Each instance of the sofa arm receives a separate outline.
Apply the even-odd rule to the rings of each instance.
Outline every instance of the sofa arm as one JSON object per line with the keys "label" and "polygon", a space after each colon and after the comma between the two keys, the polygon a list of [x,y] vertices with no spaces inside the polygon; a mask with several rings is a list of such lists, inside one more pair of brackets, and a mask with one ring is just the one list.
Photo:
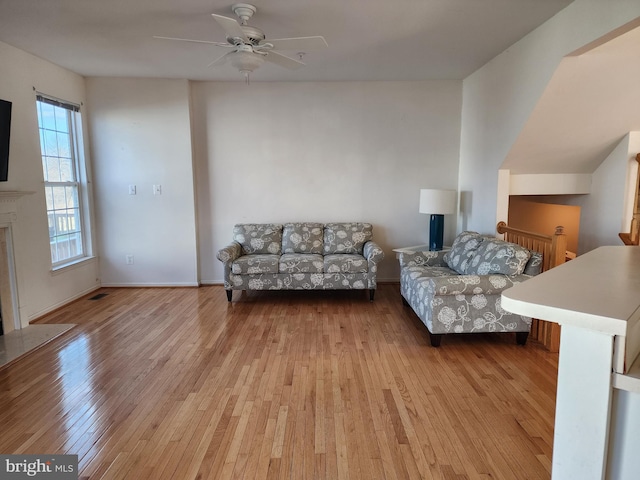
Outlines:
{"label": "sofa arm", "polygon": [[370,263],[376,264],[380,262],[384,257],[384,253],[382,249],[373,241],[369,241],[364,244],[363,251],[363,255],[367,260]]}
{"label": "sofa arm", "polygon": [[447,267],[444,257],[447,252],[448,251],[426,251],[404,252],[400,253],[400,267],[411,266]]}
{"label": "sofa arm", "polygon": [[241,256],[241,247],[239,243],[234,242],[221,249],[217,252],[216,258],[222,262],[226,265],[230,265],[234,260]]}
{"label": "sofa arm", "polygon": [[495,275],[454,275],[442,277],[433,277],[429,279],[429,290],[433,291],[435,295],[441,296],[446,295],[500,295],[503,291],[532,277],[524,274],[511,276],[497,274]]}

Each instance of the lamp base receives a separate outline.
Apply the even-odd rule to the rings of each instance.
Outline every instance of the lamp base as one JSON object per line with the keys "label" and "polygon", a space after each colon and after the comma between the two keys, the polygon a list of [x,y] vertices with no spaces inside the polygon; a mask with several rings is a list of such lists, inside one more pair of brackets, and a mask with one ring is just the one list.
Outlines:
{"label": "lamp base", "polygon": [[440,214],[431,214],[430,218],[429,241],[429,251],[438,251],[443,249],[444,223],[444,215]]}

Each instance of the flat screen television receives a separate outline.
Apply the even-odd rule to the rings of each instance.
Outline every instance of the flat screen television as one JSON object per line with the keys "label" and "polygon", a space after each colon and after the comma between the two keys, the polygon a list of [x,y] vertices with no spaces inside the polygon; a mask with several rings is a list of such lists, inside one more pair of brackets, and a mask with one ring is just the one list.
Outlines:
{"label": "flat screen television", "polygon": [[10,143],[11,115],[12,103],[4,100],[0,100],[0,182],[6,182],[8,178],[9,149]]}

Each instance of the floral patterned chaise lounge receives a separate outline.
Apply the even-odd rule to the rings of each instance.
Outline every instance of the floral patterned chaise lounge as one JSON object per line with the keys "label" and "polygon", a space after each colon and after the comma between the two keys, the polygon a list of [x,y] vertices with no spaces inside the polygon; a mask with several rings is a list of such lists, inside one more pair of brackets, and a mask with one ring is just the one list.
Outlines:
{"label": "floral patterned chaise lounge", "polygon": [[283,225],[277,224],[237,224],[233,230],[233,243],[218,251],[217,257],[224,265],[224,284],[228,300],[232,300],[232,290],[333,289],[369,289],[370,300],[373,300],[376,287],[377,264],[384,258],[383,250],[372,240],[372,225],[368,223],[288,223]]}
{"label": "floral patterned chaise lounge", "polygon": [[466,231],[458,235],[449,251],[420,251],[413,253],[402,253],[400,257],[401,271],[401,294],[405,305],[409,305],[429,330],[432,346],[439,346],[443,333],[515,332],[517,344],[525,345],[531,326],[531,318],[513,314],[501,308],[501,291],[541,273],[542,255],[512,243]]}

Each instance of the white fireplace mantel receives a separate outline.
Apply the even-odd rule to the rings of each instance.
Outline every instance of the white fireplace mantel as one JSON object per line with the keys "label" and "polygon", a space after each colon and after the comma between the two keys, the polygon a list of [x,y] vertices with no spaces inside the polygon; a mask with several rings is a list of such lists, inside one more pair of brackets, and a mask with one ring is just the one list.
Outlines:
{"label": "white fireplace mantel", "polygon": [[0,223],[11,223],[17,221],[18,201],[21,197],[35,193],[31,191],[0,191]]}
{"label": "white fireplace mantel", "polygon": [[15,329],[22,329],[22,320],[20,298],[21,283],[18,278],[17,273],[13,236],[18,218],[18,202],[24,196],[36,193],[29,191],[0,191],[0,258],[0,293],[2,297],[2,322],[4,333],[8,333]]}

